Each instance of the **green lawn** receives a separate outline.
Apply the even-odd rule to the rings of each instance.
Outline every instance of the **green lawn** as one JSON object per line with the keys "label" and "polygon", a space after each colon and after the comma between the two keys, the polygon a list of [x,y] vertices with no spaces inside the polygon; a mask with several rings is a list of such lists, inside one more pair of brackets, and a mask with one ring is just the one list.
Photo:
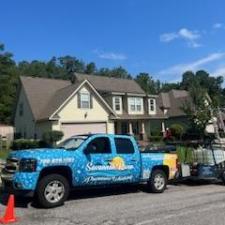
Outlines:
{"label": "green lawn", "polygon": [[10,151],[11,150],[0,150],[0,159],[6,159]]}

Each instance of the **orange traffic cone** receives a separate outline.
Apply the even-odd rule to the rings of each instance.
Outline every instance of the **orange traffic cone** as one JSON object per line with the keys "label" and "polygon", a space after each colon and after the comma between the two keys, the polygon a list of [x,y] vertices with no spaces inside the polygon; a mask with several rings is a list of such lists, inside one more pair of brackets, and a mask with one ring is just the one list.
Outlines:
{"label": "orange traffic cone", "polygon": [[7,206],[4,217],[0,218],[0,223],[5,224],[16,222],[17,220],[14,213],[14,195],[10,195],[9,198]]}

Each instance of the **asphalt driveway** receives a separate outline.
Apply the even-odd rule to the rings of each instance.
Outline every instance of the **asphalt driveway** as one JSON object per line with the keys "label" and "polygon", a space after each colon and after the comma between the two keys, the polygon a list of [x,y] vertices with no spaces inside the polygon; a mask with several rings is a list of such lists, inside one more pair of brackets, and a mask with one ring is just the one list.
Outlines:
{"label": "asphalt driveway", "polygon": [[[185,225],[195,224],[204,225],[206,224],[225,225],[225,186],[218,184],[194,185],[183,185],[169,185],[167,190],[162,194],[154,194],[146,193],[142,188],[138,190],[135,188],[126,188],[126,190],[120,188],[95,190],[78,191],[73,193],[64,206],[58,208],[45,210],[38,208],[27,199],[22,198],[17,200],[16,205],[16,212],[19,218],[18,224],[29,225],[43,224],[50,225],[65,224],[63,225],[81,224],[86,225],[90,224],[117,225],[138,225],[157,224],[176,225],[180,224]],[[5,196],[1,196],[0,214],[2,214],[5,207]]]}

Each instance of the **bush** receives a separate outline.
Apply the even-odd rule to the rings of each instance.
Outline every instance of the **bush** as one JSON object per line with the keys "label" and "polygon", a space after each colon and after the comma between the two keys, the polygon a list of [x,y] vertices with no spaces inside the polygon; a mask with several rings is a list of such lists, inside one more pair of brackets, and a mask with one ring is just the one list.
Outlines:
{"label": "bush", "polygon": [[11,147],[13,151],[14,150],[18,150],[27,149],[38,148],[39,146],[39,142],[38,140],[26,139],[16,139],[18,140],[14,140]]}
{"label": "bush", "polygon": [[161,136],[162,134],[163,133],[159,130],[154,130],[152,131],[151,132],[151,136]]}
{"label": "bush", "polygon": [[150,142],[161,142],[162,140],[162,136],[150,136],[149,139]]}
{"label": "bush", "polygon": [[45,133],[44,131],[42,138],[43,140],[47,145],[54,146],[56,145],[56,142],[60,141],[64,135],[62,131],[46,131]]}
{"label": "bush", "polygon": [[170,131],[171,129],[172,137],[173,135],[176,139],[181,140],[181,138],[184,132],[184,129],[182,125],[178,124],[174,124],[170,126]]}

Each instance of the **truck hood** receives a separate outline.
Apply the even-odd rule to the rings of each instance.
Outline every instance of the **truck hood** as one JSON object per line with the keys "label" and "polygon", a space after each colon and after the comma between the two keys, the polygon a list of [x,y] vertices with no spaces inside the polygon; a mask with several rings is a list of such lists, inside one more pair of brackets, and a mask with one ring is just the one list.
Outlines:
{"label": "truck hood", "polygon": [[72,152],[67,151],[64,149],[58,148],[60,149],[43,148],[39,148],[41,149],[32,149],[24,150],[12,151],[9,156],[9,158],[14,158],[18,159],[27,158],[33,158],[38,160],[47,159],[59,158],[66,157],[72,154],[70,153]]}

